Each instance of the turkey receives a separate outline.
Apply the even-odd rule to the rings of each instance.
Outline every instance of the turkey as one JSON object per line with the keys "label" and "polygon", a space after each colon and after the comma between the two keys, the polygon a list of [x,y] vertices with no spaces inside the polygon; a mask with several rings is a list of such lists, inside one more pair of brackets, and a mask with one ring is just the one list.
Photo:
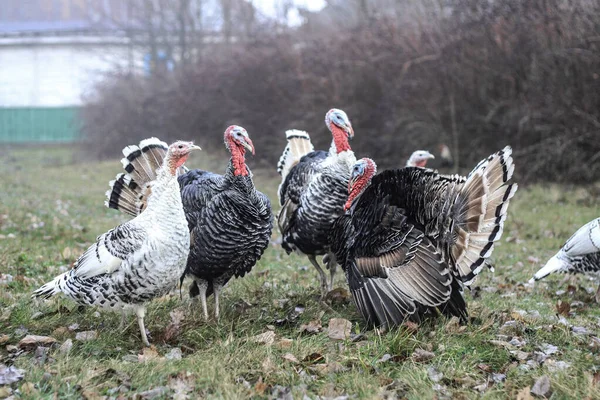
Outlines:
{"label": "turkey", "polygon": [[278,216],[278,227],[283,237],[282,246],[288,254],[294,251],[306,255],[319,274],[321,283],[321,296],[323,297],[332,289],[337,265],[333,257],[328,257],[327,267],[330,271],[330,282],[315,257],[329,253],[329,232],[335,221],[343,212],[343,206],[347,197],[347,187],[352,167],[356,160],[348,142],[354,135],[352,126],[345,112],[338,109],[332,109],[326,114],[325,123],[332,134],[333,138],[329,152],[321,151],[314,151],[308,134],[302,131],[292,130],[286,132],[288,143],[278,164],[278,170],[282,178],[278,193],[279,200],[282,208]]}
{"label": "turkey", "polygon": [[[35,291],[31,297],[48,298],[60,292],[81,304],[116,310],[132,310],[136,313],[143,344],[149,346],[144,324],[145,304],[152,299],[166,294],[176,286],[185,268],[188,255],[190,238],[177,180],[178,169],[183,166],[191,151],[200,148],[189,142],[178,141],[169,146],[163,161],[150,163],[153,168],[160,167],[156,173],[156,179],[151,186],[152,196],[148,199],[144,211],[131,220],[99,236],[96,241],[75,263],[73,269],[58,276]],[[159,141],[155,137],[141,142],[139,146],[129,146],[123,151],[127,161],[126,169],[132,172],[135,160],[141,157],[153,157],[153,148]],[[118,177],[127,186],[135,185],[131,175],[124,174]]]}
{"label": "turkey", "polygon": [[450,167],[454,166],[454,162],[449,147],[445,144],[440,144],[439,147],[441,163],[442,168],[443,167]]}
{"label": "turkey", "polygon": [[407,160],[406,167],[425,167],[428,161],[428,160],[436,158],[432,154],[427,151],[423,150],[418,150],[413,152],[409,159]]}
{"label": "turkey", "polygon": [[[536,281],[541,279],[554,272],[573,274],[600,274],[600,217],[588,223],[575,232],[566,242],[560,250],[553,257],[549,259],[545,266],[535,273],[531,281]],[[600,286],[596,293],[596,301],[600,303]]]}
{"label": "turkey", "polygon": [[482,161],[466,178],[440,175],[435,171],[414,166],[384,171],[375,176],[376,166],[371,159],[361,159],[354,166],[348,190],[349,196],[344,208],[347,212],[336,221],[331,234],[332,249],[345,274],[357,308],[368,324],[386,329],[400,324],[407,319],[417,322],[436,308],[446,315],[459,317],[464,322],[468,316],[462,293],[462,287],[471,283],[492,254],[494,242],[500,239],[510,200],[517,190],[517,185],[510,182],[514,169],[510,146]]}
{"label": "turkey", "polygon": [[[268,246],[272,229],[272,214],[270,200],[255,188],[250,170],[245,163],[245,151],[254,152],[254,146],[246,130],[242,127],[233,125],[227,128],[224,134],[224,143],[231,155],[225,174],[221,175],[197,169],[185,172],[178,178],[184,210],[191,236],[190,250],[185,274],[193,279],[189,292],[191,297],[200,295],[204,318],[208,320],[207,297],[214,293],[215,299],[215,318],[219,318],[219,295],[223,287],[233,276],[242,277],[251,270]],[[134,215],[143,207],[147,196],[143,189],[154,177],[142,173],[136,176],[138,180],[132,192],[123,197],[124,190],[114,185],[112,192],[108,192],[109,201],[108,206]],[[166,147],[154,147],[153,156],[160,160],[165,156]],[[143,171],[149,169],[142,165],[138,170]]]}

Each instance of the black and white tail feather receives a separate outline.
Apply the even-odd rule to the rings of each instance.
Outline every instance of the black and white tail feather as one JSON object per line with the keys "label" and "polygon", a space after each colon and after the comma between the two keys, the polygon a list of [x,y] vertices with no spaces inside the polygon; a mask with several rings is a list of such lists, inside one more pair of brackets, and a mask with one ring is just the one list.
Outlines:
{"label": "black and white tail feather", "polygon": [[300,160],[303,156],[315,150],[314,147],[307,132],[293,129],[286,131],[286,138],[288,142],[277,164],[277,171],[282,177],[283,182],[289,172]]}
{"label": "black and white tail feather", "polygon": [[452,249],[452,253],[459,276],[464,284],[469,285],[480,272],[493,252],[495,242],[501,238],[510,200],[514,196],[519,186],[515,183],[508,183],[514,174],[514,166],[511,147],[507,146],[500,151],[481,161],[468,176],[460,191],[458,200],[455,204],[459,205],[457,220],[461,222],[455,232],[457,236],[456,242]]}
{"label": "black and white tail feather", "polygon": [[[168,150],[168,145],[164,142],[157,138],[153,137],[142,141],[137,145],[130,145],[125,147],[122,151],[124,156],[121,160],[123,167],[126,172],[118,174],[115,179],[109,182],[110,189],[106,193],[105,205],[109,208],[119,210],[131,216],[137,216],[142,212],[147,203],[147,199],[151,192],[152,182],[157,178],[157,169],[161,167]],[[180,175],[188,170],[185,166],[180,168]]]}

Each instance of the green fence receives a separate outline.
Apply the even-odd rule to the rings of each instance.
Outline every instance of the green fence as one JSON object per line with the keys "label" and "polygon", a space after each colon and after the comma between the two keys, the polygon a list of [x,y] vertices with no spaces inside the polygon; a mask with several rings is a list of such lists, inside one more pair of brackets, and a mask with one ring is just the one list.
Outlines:
{"label": "green fence", "polygon": [[80,131],[77,116],[79,107],[0,107],[0,143],[68,142],[73,142],[79,140],[80,136]]}

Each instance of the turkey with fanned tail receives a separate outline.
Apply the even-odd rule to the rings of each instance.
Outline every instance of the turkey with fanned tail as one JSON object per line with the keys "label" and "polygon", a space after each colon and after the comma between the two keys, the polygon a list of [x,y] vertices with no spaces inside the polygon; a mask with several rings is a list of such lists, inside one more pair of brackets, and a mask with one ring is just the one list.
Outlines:
{"label": "turkey with fanned tail", "polygon": [[[573,274],[585,274],[600,275],[600,217],[591,221],[576,231],[566,242],[560,250],[538,271],[535,274],[531,281],[536,281],[544,278],[550,274],[555,272]],[[597,302],[600,302],[600,285],[595,296]]]}
{"label": "turkey with fanned tail", "polygon": [[[246,130],[239,126],[234,125],[227,128],[224,134],[225,145],[231,155],[225,174],[221,175],[201,170],[187,170],[178,178],[185,215],[191,236],[190,249],[185,275],[193,279],[189,292],[191,297],[200,296],[204,317],[208,320],[207,297],[215,293],[215,317],[219,318],[219,295],[222,288],[233,276],[242,277],[252,269],[268,246],[272,229],[272,214],[270,200],[255,188],[250,171],[245,162],[245,151],[254,152],[254,146]],[[147,173],[148,165],[165,156],[165,147],[156,146],[143,150],[140,157],[131,162],[127,159],[122,160],[126,170],[136,181],[124,181],[120,175],[111,184],[112,188],[107,194],[107,206],[132,214],[138,212],[152,195],[153,176]]]}
{"label": "turkey with fanned tail", "polygon": [[331,234],[332,251],[343,268],[352,294],[359,311],[368,324],[386,329],[401,324],[404,320],[420,321],[425,314],[437,309],[446,315],[458,317],[466,322],[467,310],[462,293],[462,286],[471,283],[492,254],[494,243],[501,237],[509,203],[518,186],[510,182],[514,169],[510,147],[506,148],[482,161],[467,177],[439,175],[436,171],[415,167],[384,171],[376,176],[376,164],[371,159],[361,159],[354,166],[348,190],[349,194],[344,213],[336,222]]}
{"label": "turkey with fanned tail", "polygon": [[[192,150],[200,148],[191,143],[178,141],[167,148],[164,142],[165,156],[150,166],[148,172],[155,177],[152,186],[152,195],[144,204],[144,210],[133,219],[99,236],[94,244],[76,261],[73,269],[60,275],[34,292],[33,297],[47,298],[60,292],[81,304],[120,310],[133,309],[136,314],[143,343],[149,346],[144,323],[145,303],[168,292],[176,287],[185,268],[189,250],[190,237],[176,175]],[[125,160],[135,159],[141,155],[143,149],[160,141],[153,138],[141,142],[139,146],[130,146],[124,150]],[[124,197],[135,184],[130,173],[119,176],[114,186],[121,189]],[[139,207],[137,199],[132,199],[131,207]],[[119,201],[116,197],[109,201]]]}
{"label": "turkey with fanned tail", "polygon": [[[321,296],[323,297],[332,289],[337,263],[330,253],[329,233],[335,221],[343,212],[343,206],[347,197],[347,187],[351,169],[356,159],[348,143],[355,133],[345,112],[338,109],[332,109],[326,114],[325,123],[333,137],[329,152],[315,151],[308,135],[305,131],[291,130],[286,132],[288,143],[278,163],[278,170],[282,178],[278,193],[280,203],[282,207],[278,217],[278,224],[282,237],[282,246],[288,254],[294,251],[306,255],[319,274],[321,286]],[[330,271],[330,282],[315,257],[320,255],[328,255],[327,267]]]}

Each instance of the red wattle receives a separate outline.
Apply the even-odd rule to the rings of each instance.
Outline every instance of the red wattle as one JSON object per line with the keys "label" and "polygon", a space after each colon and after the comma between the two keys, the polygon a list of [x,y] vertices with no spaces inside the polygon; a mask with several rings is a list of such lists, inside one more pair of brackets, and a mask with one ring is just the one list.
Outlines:
{"label": "red wattle", "polygon": [[333,138],[334,143],[337,151],[337,153],[342,153],[340,152],[351,150],[351,148],[349,144],[348,137],[347,133],[342,129],[332,123],[330,126]]}

